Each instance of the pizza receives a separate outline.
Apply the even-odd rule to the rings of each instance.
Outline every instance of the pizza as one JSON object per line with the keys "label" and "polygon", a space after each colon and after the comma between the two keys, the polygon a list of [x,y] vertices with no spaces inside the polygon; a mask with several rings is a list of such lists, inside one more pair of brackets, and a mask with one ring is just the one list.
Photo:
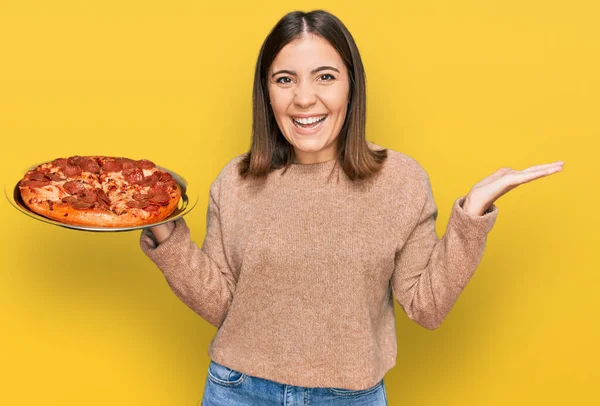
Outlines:
{"label": "pizza", "polygon": [[120,157],[94,156],[73,156],[66,158],[60,158],[39,165],[25,174],[18,185],[23,203],[32,211],[42,216],[70,225],[105,227],[124,227],[144,225],[158,222],[166,218],[177,208],[182,192],[180,186],[171,174],[159,168],[152,162],[146,159],[136,160]]}

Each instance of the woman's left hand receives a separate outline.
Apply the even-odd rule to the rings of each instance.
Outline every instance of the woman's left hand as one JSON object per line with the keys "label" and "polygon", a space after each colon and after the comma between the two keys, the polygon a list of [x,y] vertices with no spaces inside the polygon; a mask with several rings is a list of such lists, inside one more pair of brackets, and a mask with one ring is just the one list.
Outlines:
{"label": "woman's left hand", "polygon": [[564,162],[558,161],[553,163],[533,166],[520,171],[512,169],[508,167],[501,168],[491,175],[485,178],[473,186],[467,195],[463,204],[463,208],[467,213],[478,216],[483,215],[494,202],[504,194],[522,184],[527,183],[533,180],[553,174],[562,170]]}

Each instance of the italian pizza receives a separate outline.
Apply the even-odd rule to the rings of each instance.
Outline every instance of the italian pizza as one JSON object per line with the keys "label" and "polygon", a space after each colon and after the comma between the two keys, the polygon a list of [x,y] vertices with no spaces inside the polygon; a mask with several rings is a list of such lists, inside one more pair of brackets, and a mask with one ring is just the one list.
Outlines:
{"label": "italian pizza", "polygon": [[170,173],[157,167],[153,162],[145,159],[137,160],[121,157],[95,156],[73,156],[66,158],[60,158],[41,164],[27,172],[18,184],[20,194],[24,204],[32,211],[42,216],[70,225],[104,227],[126,227],[152,224],[165,219],[177,208],[182,192],[180,185]]}

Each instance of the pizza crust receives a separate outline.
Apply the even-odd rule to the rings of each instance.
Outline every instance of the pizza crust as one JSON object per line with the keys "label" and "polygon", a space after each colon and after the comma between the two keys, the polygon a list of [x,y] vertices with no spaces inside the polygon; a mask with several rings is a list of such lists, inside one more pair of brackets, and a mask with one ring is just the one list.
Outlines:
{"label": "pizza crust", "polygon": [[181,197],[181,189],[179,185],[176,185],[176,191],[171,192],[171,198],[168,205],[159,207],[158,211],[148,212],[149,216],[145,218],[136,214],[144,209],[131,209],[127,212],[119,215],[113,212],[97,208],[92,208],[80,210],[76,209],[65,203],[53,203],[51,207],[48,201],[28,203],[37,196],[28,187],[21,187],[21,193],[25,205],[34,212],[48,218],[67,224],[86,226],[109,227],[120,227],[139,226],[147,224],[152,224],[163,220],[169,216],[177,207]]}

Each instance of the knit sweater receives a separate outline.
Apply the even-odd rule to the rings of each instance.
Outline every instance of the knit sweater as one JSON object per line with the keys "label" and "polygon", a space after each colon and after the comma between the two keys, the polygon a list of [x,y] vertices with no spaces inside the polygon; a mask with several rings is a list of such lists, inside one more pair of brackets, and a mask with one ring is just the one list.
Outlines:
{"label": "knit sweater", "polygon": [[332,387],[359,390],[373,387],[396,363],[397,350],[394,298],[409,318],[427,329],[436,329],[448,313],[478,266],[483,254],[487,236],[496,220],[498,209],[494,204],[481,216],[468,214],[462,207],[465,196],[455,199],[444,236],[439,240],[435,228],[437,211],[428,174],[417,161],[406,154],[388,149],[388,157],[381,171],[369,180],[351,181],[336,160],[310,164],[295,163],[283,174],[283,168],[272,171],[264,180],[244,180],[237,173],[236,163],[243,157],[238,155],[227,163],[210,186],[205,239],[200,249],[190,238],[190,231],[182,218],[176,220],[172,234],[158,246],[148,229],[142,232],[140,242],[142,250],[161,270],[172,290],[182,302],[218,329],[208,348],[211,360],[246,374],[290,385],[309,387]]}

